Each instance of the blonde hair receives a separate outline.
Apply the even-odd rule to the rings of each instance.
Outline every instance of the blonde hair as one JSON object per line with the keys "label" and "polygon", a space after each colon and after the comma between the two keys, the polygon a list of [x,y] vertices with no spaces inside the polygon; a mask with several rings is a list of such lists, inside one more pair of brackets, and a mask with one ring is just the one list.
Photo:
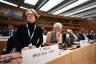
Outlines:
{"label": "blonde hair", "polygon": [[29,12],[30,11],[34,13],[36,19],[39,19],[39,16],[37,12],[33,9],[28,9],[25,14],[27,15]]}
{"label": "blonde hair", "polygon": [[58,27],[62,28],[62,24],[58,22],[56,23],[55,23],[53,27],[55,28]]}

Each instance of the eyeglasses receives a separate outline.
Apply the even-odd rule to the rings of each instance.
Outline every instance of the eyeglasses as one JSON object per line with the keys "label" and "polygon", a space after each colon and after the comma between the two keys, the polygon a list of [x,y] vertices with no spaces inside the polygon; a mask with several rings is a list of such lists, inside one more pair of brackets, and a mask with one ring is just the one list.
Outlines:
{"label": "eyeglasses", "polygon": [[34,14],[26,14],[26,16],[34,16]]}
{"label": "eyeglasses", "polygon": [[61,30],[61,28],[57,27],[53,29],[57,29]]}

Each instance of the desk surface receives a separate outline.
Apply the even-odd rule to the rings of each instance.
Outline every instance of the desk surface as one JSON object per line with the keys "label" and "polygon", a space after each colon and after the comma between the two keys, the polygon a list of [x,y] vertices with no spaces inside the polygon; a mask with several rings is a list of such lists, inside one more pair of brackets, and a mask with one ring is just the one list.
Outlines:
{"label": "desk surface", "polygon": [[[91,47],[91,46],[94,48],[95,52],[93,52],[94,55],[95,55],[95,57],[96,57],[96,54],[94,54],[94,53],[96,53],[96,43],[91,44],[91,45],[89,43],[85,43],[81,46],[81,48],[75,49],[74,50],[70,50],[68,49],[68,50],[60,50],[59,57],[57,57],[57,59],[54,59],[47,63],[47,64],[79,64],[79,63],[76,63],[76,61],[78,61],[78,59],[82,58],[83,54],[85,56],[87,54],[88,56],[89,52],[92,49],[93,50]],[[13,54],[1,55],[1,57],[5,57],[5,56],[11,56],[15,58],[21,56],[21,54],[20,53],[12,53]],[[21,63],[22,64],[22,62],[21,59],[19,59],[17,60],[18,62],[16,62],[16,60],[8,63],[8,64],[18,64]],[[79,55],[79,54],[82,54],[82,55]],[[85,58],[85,60],[88,58]],[[94,47],[92,46],[95,45]],[[84,53],[82,53],[83,51]],[[95,62],[93,64],[95,64]],[[78,58],[77,55],[78,55]],[[87,51],[87,50],[89,50]],[[94,58],[92,57],[92,58]],[[57,60],[59,60],[57,61]],[[61,62],[61,61],[63,61]],[[20,62],[18,63],[18,62]],[[63,62],[65,62],[63,63]],[[85,53],[86,52],[86,53]],[[92,53],[91,53],[92,54]],[[86,56],[87,57],[87,56]],[[90,56],[91,57],[91,56]],[[96,58],[95,58],[96,59]],[[83,62],[84,62],[84,61]],[[81,62],[82,63],[82,62]],[[84,63],[83,64],[84,64]],[[85,64],[86,64],[86,63]]]}

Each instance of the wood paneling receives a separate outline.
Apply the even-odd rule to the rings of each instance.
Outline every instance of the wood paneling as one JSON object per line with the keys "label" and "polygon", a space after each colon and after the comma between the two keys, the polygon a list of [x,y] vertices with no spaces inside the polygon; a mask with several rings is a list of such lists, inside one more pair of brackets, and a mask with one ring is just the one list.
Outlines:
{"label": "wood paneling", "polygon": [[[68,26],[63,25],[64,26],[64,29],[76,29],[76,30],[82,29],[83,27],[84,29],[94,29],[92,28],[93,26],[96,26],[96,25],[93,24],[90,24],[90,22],[87,20],[86,19],[78,18],[77,17],[64,17],[64,16],[57,16],[57,15],[52,15],[52,14],[44,13],[44,12],[37,11],[39,14],[40,15],[40,19],[38,21],[46,21],[47,23],[56,21],[57,22],[58,21],[58,22],[61,22],[63,24],[63,23],[66,23],[68,21],[69,23],[67,23],[68,24]],[[14,20],[15,21],[11,20],[11,17],[8,17],[8,20],[5,21],[8,21],[8,22],[4,22],[0,20],[0,24],[12,24],[12,25],[19,25],[25,22],[22,22],[19,20],[17,21],[17,20]],[[22,8],[15,7],[4,3],[2,3],[0,2],[0,6],[4,7],[9,9],[13,9],[19,11],[25,12],[26,10],[25,9],[21,9]],[[51,28],[52,29],[52,26],[51,25],[50,26],[45,24],[45,25],[43,25],[43,27]],[[69,25],[69,24],[75,24],[76,25],[76,24],[79,25],[80,24],[80,26],[73,26],[73,25]],[[92,26],[92,27],[88,27],[88,26]],[[40,25],[41,26],[42,24]],[[45,19],[45,18],[47,18]],[[23,20],[23,19],[22,19]],[[9,22],[10,21],[10,22]],[[12,22],[11,21],[12,21]],[[51,27],[50,27],[51,26]],[[95,29],[94,30],[95,30]]]}
{"label": "wood paneling", "polygon": [[[4,22],[0,22],[0,24],[1,24],[10,25],[8,24],[14,25],[18,25],[16,26],[23,24],[27,23],[26,22],[22,22],[18,21],[17,22],[13,21],[2,21]],[[53,27],[53,25],[43,24],[37,24],[38,26],[48,28],[52,29]],[[69,26],[63,26],[63,29],[79,29],[79,27]]]}
{"label": "wood paneling", "polygon": [[81,30],[82,28],[89,31],[92,30],[94,30],[96,33],[96,20],[90,20],[88,21],[82,21],[81,20],[80,25]]}
{"label": "wood paneling", "polygon": [[52,60],[54,61],[47,63],[50,64],[71,64],[71,54],[67,54],[55,60]]}
{"label": "wood paneling", "polygon": [[27,11],[25,9],[21,9],[17,7],[13,6],[0,2],[0,6],[10,9],[18,10],[23,12]]}
{"label": "wood paneling", "polygon": [[[85,20],[85,19],[74,17],[67,17],[55,15],[50,14],[38,11],[37,11],[40,16],[48,17],[56,19],[62,19],[75,20]],[[13,6],[0,2],[0,6],[7,8],[11,9],[9,8],[16,10],[18,10],[24,12],[27,10],[25,9],[23,9]]]}
{"label": "wood paneling", "polygon": [[[4,48],[6,48],[7,44],[7,41],[0,41],[0,55],[2,51]],[[0,40],[1,40],[1,39],[0,38]]]}

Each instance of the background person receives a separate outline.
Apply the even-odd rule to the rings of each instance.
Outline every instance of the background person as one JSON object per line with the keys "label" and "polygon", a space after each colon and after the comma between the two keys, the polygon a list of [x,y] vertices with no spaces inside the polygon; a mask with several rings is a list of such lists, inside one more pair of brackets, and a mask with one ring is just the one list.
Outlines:
{"label": "background person", "polygon": [[46,44],[49,45],[57,44],[62,43],[62,36],[61,32],[62,28],[62,24],[60,23],[55,23],[53,27],[54,29],[54,31],[48,32],[46,40]]}

